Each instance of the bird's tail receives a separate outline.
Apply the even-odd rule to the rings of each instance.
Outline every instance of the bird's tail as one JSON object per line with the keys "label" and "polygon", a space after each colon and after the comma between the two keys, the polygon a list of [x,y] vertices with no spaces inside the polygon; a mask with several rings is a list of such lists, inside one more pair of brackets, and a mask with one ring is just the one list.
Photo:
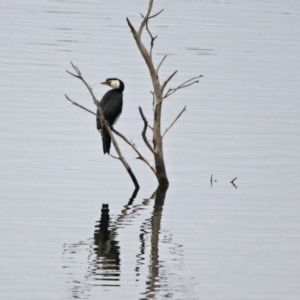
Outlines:
{"label": "bird's tail", "polygon": [[107,129],[103,129],[103,137],[102,135],[103,141],[103,150],[104,154],[108,153],[108,154],[110,153],[111,139],[109,133],[105,130]]}

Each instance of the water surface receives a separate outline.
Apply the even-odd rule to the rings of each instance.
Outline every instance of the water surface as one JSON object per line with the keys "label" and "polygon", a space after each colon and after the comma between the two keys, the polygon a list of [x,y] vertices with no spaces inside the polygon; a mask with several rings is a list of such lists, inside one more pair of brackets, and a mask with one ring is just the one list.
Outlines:
{"label": "water surface", "polygon": [[[97,1],[44,1],[2,1],[0,7],[0,66],[1,70],[0,151],[0,237],[0,296],[4,299],[97,299],[101,296],[110,299],[298,299],[300,293],[299,282],[300,245],[299,228],[300,121],[299,98],[300,6],[294,1],[253,1],[246,3],[238,1],[155,1],[154,12],[166,8],[162,15],[150,23],[153,33],[158,35],[154,51],[154,60],[157,64],[165,54],[170,54],[161,69],[161,79],[166,78],[175,70],[179,71],[170,86],[174,87],[193,76],[205,75],[198,84],[179,92],[164,103],[163,129],[170,124],[186,104],[187,110],[164,139],[166,162],[171,184],[165,196],[155,199],[156,181],[151,172],[121,140],[120,145],[142,187],[132,204],[128,204],[133,191],[132,183],[119,161],[103,155],[99,134],[95,129],[95,117],[67,103],[64,94],[94,111],[90,96],[82,83],[68,75],[65,70],[71,70],[70,61],[78,65],[99,98],[108,89],[98,83],[109,77],[119,77],[125,82],[124,109],[116,128],[129,137],[150,158],[140,136],[143,125],[138,113],[138,106],[142,106],[149,121],[152,113],[149,75],[125,21],[128,16],[136,27],[140,20],[139,12],[145,13],[146,2],[128,1],[101,2]],[[98,231],[102,203],[109,203],[110,225],[105,231]],[[236,177],[236,188],[229,182]]]}

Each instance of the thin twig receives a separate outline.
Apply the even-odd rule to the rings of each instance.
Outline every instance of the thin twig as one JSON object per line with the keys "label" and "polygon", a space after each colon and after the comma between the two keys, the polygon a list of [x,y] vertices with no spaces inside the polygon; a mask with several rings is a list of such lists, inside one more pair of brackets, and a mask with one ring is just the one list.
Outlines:
{"label": "thin twig", "polygon": [[143,29],[144,28],[147,21],[150,15],[152,8],[153,4],[153,0],[150,0],[149,3],[147,12],[142,21],[140,25],[140,27],[137,34],[138,34],[139,38],[141,38],[141,36]]}
{"label": "thin twig", "polygon": [[153,101],[152,99],[152,106],[154,110],[155,99],[155,95],[154,92],[150,91],[151,95],[152,93],[152,97]]}
{"label": "thin twig", "polygon": [[162,100],[168,97],[176,92],[177,90],[185,88],[190,86],[196,83],[200,83],[199,82],[198,80],[195,81],[188,84],[179,86],[176,88],[170,88],[167,92],[163,97]]}
{"label": "thin twig", "polygon": [[126,18],[126,20],[128,24],[128,25],[130,28],[133,35],[136,40],[138,39],[137,33],[135,29],[128,18]]}
{"label": "thin twig", "polygon": [[199,76],[194,77],[184,82],[177,87],[175,88],[171,88],[169,89],[158,103],[158,104],[162,102],[165,99],[176,92],[177,91],[184,88],[188,87],[196,83],[199,83],[199,80],[194,80],[203,77],[203,75],[199,75]]}
{"label": "thin twig", "polygon": [[[152,60],[148,51],[144,45],[141,40],[141,36],[139,34],[135,29],[128,18],[126,18],[126,20],[138,47],[150,71],[150,74],[152,78],[153,81],[155,79],[153,79],[154,77],[152,76],[156,76],[155,69]],[[151,0],[150,0],[150,2],[154,2]],[[159,82],[158,79],[157,82]],[[143,27],[144,29],[144,26]],[[154,85],[154,82],[153,83]]]}
{"label": "thin twig", "polygon": [[120,160],[120,158],[115,156],[111,154],[108,154],[113,158],[119,160]]}
{"label": "thin twig", "polygon": [[117,135],[123,139],[126,143],[132,147],[132,148],[138,155],[137,159],[139,159],[145,162],[150,168],[154,173],[155,175],[155,168],[152,164],[137,148],[133,142],[127,139],[124,135],[119,132],[114,128],[112,128],[112,131]]}
{"label": "thin twig", "polygon": [[166,86],[171,79],[176,75],[177,71],[176,69],[165,81],[162,85],[161,88],[161,92],[163,95],[163,92]]}
{"label": "thin twig", "polygon": [[[157,13],[153,15],[148,17],[145,23],[145,26],[147,31],[149,35],[151,40],[150,45],[150,49],[149,53],[152,60],[152,51],[154,46],[154,42],[157,37],[157,36],[154,37],[151,32],[149,28],[149,21],[150,19],[155,17],[159,15],[159,14],[163,12],[164,9],[163,9]],[[142,18],[144,18],[146,17],[142,14],[141,13]]]}
{"label": "thin twig", "polygon": [[65,94],[66,99],[70,101],[73,105],[77,106],[90,113],[94,115],[100,119],[100,118],[97,114],[90,110],[80,105],[72,100],[66,95]]}
{"label": "thin twig", "polygon": [[144,115],[141,107],[139,107],[139,111],[142,118],[144,122],[144,127],[142,132],[142,136],[145,143],[149,149],[154,155],[155,153],[155,151],[147,139],[146,134],[148,122],[145,116]]}
{"label": "thin twig", "polygon": [[85,84],[91,95],[93,99],[94,103],[97,108],[99,108],[99,102],[95,96],[93,92],[93,91],[92,87],[88,84],[82,76],[82,75],[78,67],[71,62],[70,62],[75,71],[76,71],[77,75],[76,75],[72,73],[67,70],[66,72],[75,77],[79,79]]}
{"label": "thin twig", "polygon": [[[157,16],[163,12],[164,10],[163,8],[162,10],[155,14],[148,17],[148,20]],[[141,12],[140,14],[143,19],[145,17]]]}
{"label": "thin twig", "polygon": [[148,19],[154,18],[155,17],[162,13],[164,10],[163,8],[162,10],[157,13],[153,15],[148,17]]}
{"label": "thin twig", "polygon": [[159,70],[162,64],[167,57],[167,53],[166,56],[165,54],[163,58],[156,69],[156,74],[158,75]]}
{"label": "thin twig", "polygon": [[[76,71],[77,75],[76,75],[72,73],[67,70],[67,73],[79,79],[84,83],[91,95],[94,103],[98,110],[100,117],[101,128],[106,128],[107,132],[111,135],[110,130],[110,126],[107,126],[105,120],[102,110],[100,106],[100,103],[94,95],[92,87],[87,83],[83,77],[81,72],[78,67],[71,62],[70,62],[74,70]],[[101,136],[103,145],[105,145],[105,143],[103,133],[104,132],[100,131]]]}
{"label": "thin twig", "polygon": [[157,37],[156,35],[154,38],[150,30],[149,31],[148,22],[147,20],[146,25],[146,29],[149,34],[151,39],[150,46],[150,51],[149,51],[151,59],[152,59],[152,51],[154,46],[154,42]]}
{"label": "thin twig", "polygon": [[166,128],[165,132],[164,133],[163,132],[162,139],[165,135],[169,130],[181,116],[184,112],[185,110],[186,112],[186,105],[179,114],[171,124],[170,126]]}

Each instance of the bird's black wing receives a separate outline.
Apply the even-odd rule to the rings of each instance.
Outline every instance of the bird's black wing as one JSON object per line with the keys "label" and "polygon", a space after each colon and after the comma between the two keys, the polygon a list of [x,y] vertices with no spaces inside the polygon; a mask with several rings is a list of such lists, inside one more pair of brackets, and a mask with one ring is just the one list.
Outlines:
{"label": "bird's black wing", "polygon": [[[122,110],[123,100],[122,93],[115,90],[110,90],[105,94],[100,102],[100,105],[103,112],[103,114],[105,118],[111,126],[112,126],[119,116],[121,114]],[[109,153],[111,144],[111,139],[108,132],[104,129],[102,132],[103,138],[103,150],[104,154]],[[99,118],[97,118],[97,129],[101,129],[101,123]],[[99,115],[99,113],[97,110],[97,114]]]}
{"label": "bird's black wing", "polygon": [[110,90],[105,94],[100,102],[100,105],[102,109],[105,118],[111,126],[112,125],[113,125],[117,118],[118,118],[122,111],[123,102],[123,98],[122,93],[115,90]]}

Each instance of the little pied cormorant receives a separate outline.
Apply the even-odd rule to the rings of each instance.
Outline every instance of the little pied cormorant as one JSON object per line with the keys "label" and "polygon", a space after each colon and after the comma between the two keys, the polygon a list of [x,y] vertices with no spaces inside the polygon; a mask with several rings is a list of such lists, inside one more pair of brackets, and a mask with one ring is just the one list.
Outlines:
{"label": "little pied cormorant", "polygon": [[[102,110],[104,117],[111,127],[117,122],[117,121],[122,112],[123,100],[123,96],[122,92],[124,91],[125,86],[123,82],[119,79],[115,78],[109,78],[105,80],[107,81],[100,83],[102,84],[110,86],[112,89],[105,93],[100,102],[100,106]],[[105,129],[105,128],[101,129],[101,124],[100,120],[101,119],[97,118],[97,128],[102,130],[103,138],[103,150],[104,154],[109,153],[110,152],[111,140],[109,133]],[[98,109],[97,111],[97,115],[100,116]]]}

